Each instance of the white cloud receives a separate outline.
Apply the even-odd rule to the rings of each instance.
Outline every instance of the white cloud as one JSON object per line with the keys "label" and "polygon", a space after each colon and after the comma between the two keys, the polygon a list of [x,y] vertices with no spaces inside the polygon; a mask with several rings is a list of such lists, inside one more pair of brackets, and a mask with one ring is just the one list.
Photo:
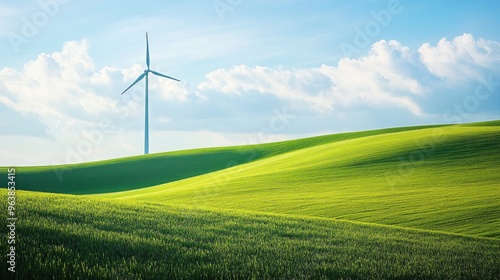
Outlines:
{"label": "white cloud", "polygon": [[[245,93],[254,91],[263,94],[268,94],[273,95],[282,100],[293,102],[303,102],[315,108],[322,109],[329,107],[327,103],[323,102],[324,96],[323,90],[327,90],[330,86],[327,78],[315,69],[301,69],[295,70],[277,69],[273,69],[266,67],[258,66],[251,68],[245,65],[240,65],[228,70],[224,69],[219,69],[206,75],[206,80],[198,86],[198,90],[203,91],[214,91],[221,92],[226,94],[241,95]],[[310,89],[319,89],[319,91],[314,91]]]}
{"label": "white cloud", "polygon": [[77,64],[71,62],[77,61],[86,62],[76,51],[74,59],[66,54],[76,48],[75,44],[66,44],[61,53],[55,53],[50,55],[42,54],[35,60],[25,64],[22,72],[7,68],[0,71],[0,80],[6,90],[0,93],[0,101],[12,109],[24,115],[31,115],[46,127],[46,134],[38,136],[55,138],[59,143],[65,143],[79,137],[82,130],[92,126],[92,119],[97,115],[105,111],[108,105],[112,105],[113,101],[105,97],[99,96],[87,90],[85,78],[90,69],[88,64],[83,63]]}
{"label": "white cloud", "polygon": [[113,81],[118,80],[122,77],[124,76],[124,72],[119,69],[113,67],[109,67],[105,66],[107,67],[103,67],[100,71],[93,74],[90,79],[91,84],[98,85],[109,84]]}
{"label": "white cloud", "polygon": [[495,41],[486,40],[481,38],[477,40],[470,34],[464,34],[451,40],[443,38],[434,46],[428,43],[424,43],[418,50],[422,62],[428,69],[433,74],[451,83],[474,81],[484,83],[486,82],[485,78],[489,74],[494,73],[498,73],[500,69],[500,43]]}
{"label": "white cloud", "polygon": [[404,108],[414,114],[421,114],[421,109],[410,97],[424,92],[424,88],[415,77],[411,77],[409,73],[415,66],[411,61],[410,53],[408,48],[395,41],[381,41],[374,44],[371,51],[367,56],[357,59],[343,58],[337,66],[322,65],[321,67],[308,69],[272,69],[267,67],[257,66],[252,68],[245,65],[236,66],[230,69],[219,69],[206,75],[206,80],[197,87],[199,91],[217,91],[227,94],[240,95],[250,92],[273,95],[282,100],[298,106],[304,104],[315,110],[323,111],[340,110],[361,104],[371,107],[379,107],[394,106]]}
{"label": "white cloud", "polygon": [[187,101],[189,94],[189,84],[184,81],[178,82],[171,80],[163,78],[158,78],[154,77],[153,90],[157,90],[161,92],[162,98],[167,101],[180,101],[184,102]]}
{"label": "white cloud", "polygon": [[424,88],[420,83],[417,77],[411,75],[416,66],[412,61],[410,50],[396,41],[391,41],[387,42],[383,40],[373,44],[369,55],[356,59],[345,58],[340,60],[337,67],[322,66],[324,72],[332,79],[334,86],[334,95],[340,105],[346,107],[355,106],[359,104],[375,108],[394,107],[404,108],[413,114],[418,115],[422,113],[418,105],[412,98],[414,95],[420,95],[424,93]]}

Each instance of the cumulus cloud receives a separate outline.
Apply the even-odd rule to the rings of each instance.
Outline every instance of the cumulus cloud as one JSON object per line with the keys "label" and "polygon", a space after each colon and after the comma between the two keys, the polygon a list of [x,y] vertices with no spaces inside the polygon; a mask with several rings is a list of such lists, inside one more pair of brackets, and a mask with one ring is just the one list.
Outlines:
{"label": "cumulus cloud", "polygon": [[272,69],[268,67],[258,66],[252,68],[245,65],[240,65],[227,70],[225,69],[219,69],[206,75],[206,80],[197,87],[201,92],[214,91],[234,95],[242,95],[249,92],[257,92],[261,94],[268,94],[273,95],[282,100],[293,102],[303,102],[315,108],[324,109],[330,106],[324,102],[325,92],[331,86],[329,79],[325,76],[318,72],[318,69],[300,69],[296,70],[278,69]]}
{"label": "cumulus cloud", "polygon": [[101,104],[97,103],[96,106],[104,106],[109,105],[113,102],[104,98],[100,98],[93,93],[85,90],[86,79],[93,71],[93,62],[88,56],[86,51],[88,47],[85,42],[70,42],[65,44],[61,52],[56,52],[52,54],[40,54],[36,59],[25,64],[23,71],[6,68],[0,71],[0,79],[6,90],[2,95],[5,104],[22,113],[33,113],[42,117],[55,116],[70,113],[70,116],[79,111],[90,113],[95,112],[96,107],[88,106],[84,106],[91,100],[99,100]]}
{"label": "cumulus cloud", "polygon": [[424,90],[417,77],[410,76],[413,71],[417,66],[412,62],[410,50],[396,41],[386,41],[382,40],[372,45],[371,51],[365,56],[358,59],[343,58],[336,67],[323,66],[323,70],[333,80],[335,95],[338,103],[343,106],[351,106],[357,104],[363,104],[372,107],[382,108],[387,107],[394,107],[403,108],[416,115],[421,114],[421,109],[411,96],[423,94]]}
{"label": "cumulus cloud", "polygon": [[[125,102],[135,102],[131,97],[120,99],[119,91],[138,77],[143,70],[139,65],[134,65],[128,69],[119,69],[108,67],[96,70],[94,62],[88,55],[89,45],[84,41],[73,41],[65,43],[61,51],[50,54],[42,53],[35,59],[26,63],[21,71],[8,68],[0,69],[0,101],[12,109],[22,114],[31,114],[48,127],[51,134],[59,134],[62,128],[89,126],[97,120],[122,114],[120,106],[133,106]],[[185,92],[169,84],[169,87],[165,86],[158,87],[162,94],[172,99],[184,99]]]}
{"label": "cumulus cloud", "polygon": [[488,75],[492,73],[498,73],[500,70],[500,43],[495,41],[487,40],[481,38],[476,40],[472,34],[464,34],[451,40],[443,38],[434,47],[429,43],[424,43],[418,50],[422,62],[431,73],[449,82],[455,83],[460,81],[465,82],[472,80],[478,82],[485,83]]}
{"label": "cumulus cloud", "polygon": [[[388,41],[382,40],[373,44],[367,54],[358,58],[343,58],[335,65],[322,65],[316,68],[298,69],[288,69],[241,65],[226,69],[219,69],[207,74],[205,81],[198,85],[198,92],[217,92],[234,96],[243,96],[257,93],[263,96],[272,96],[291,107],[309,108],[309,114],[341,114],[350,110],[362,110],[376,112],[383,110],[399,110],[413,116],[425,116],[437,108],[436,103],[446,102],[438,97],[449,92],[467,94],[467,89],[482,84],[491,83],[491,76],[500,74],[500,43],[483,39],[476,39],[470,34],[464,34],[451,40],[441,39],[435,46],[426,42],[417,50],[413,50],[394,40]],[[437,86],[432,80],[441,81]],[[454,104],[443,104],[448,107]]]}
{"label": "cumulus cloud", "polygon": [[410,50],[395,41],[381,41],[374,44],[369,54],[358,59],[343,58],[336,66],[323,65],[317,68],[305,69],[273,69],[261,66],[251,67],[244,65],[236,66],[230,69],[219,69],[206,75],[206,80],[197,87],[199,91],[217,91],[227,94],[240,95],[250,92],[272,95],[290,104],[303,105],[309,106],[313,110],[323,111],[341,110],[361,104],[371,107],[395,106],[404,108],[414,114],[421,114],[421,110],[417,104],[411,100],[411,96],[424,93],[424,89],[417,79],[409,74],[415,66],[411,60]]}

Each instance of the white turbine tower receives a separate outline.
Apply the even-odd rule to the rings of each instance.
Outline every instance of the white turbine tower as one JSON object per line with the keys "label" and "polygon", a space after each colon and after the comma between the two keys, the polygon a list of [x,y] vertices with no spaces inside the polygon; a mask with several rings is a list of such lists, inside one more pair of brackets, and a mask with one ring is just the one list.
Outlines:
{"label": "white turbine tower", "polygon": [[145,134],[144,153],[149,154],[149,131],[148,110],[148,74],[151,73],[155,75],[177,81],[179,82],[179,80],[171,77],[152,70],[150,68],[150,59],[149,50],[148,35],[146,31],[146,61],[147,69],[126,89],[121,93],[122,95],[128,90],[144,78],[145,78]]}

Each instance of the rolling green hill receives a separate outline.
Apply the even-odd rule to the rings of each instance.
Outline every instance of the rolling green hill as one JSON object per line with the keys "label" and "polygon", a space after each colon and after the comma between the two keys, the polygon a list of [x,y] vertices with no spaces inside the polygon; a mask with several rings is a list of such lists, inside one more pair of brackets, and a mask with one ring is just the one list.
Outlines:
{"label": "rolling green hill", "polygon": [[[35,167],[16,167],[17,172],[22,175],[18,179],[18,185],[25,190],[72,194],[91,194],[124,191],[137,189],[175,181],[200,175],[265,158],[269,158],[284,153],[309,147],[366,136],[421,129],[425,127],[405,127],[321,136],[296,140],[257,145],[200,149],[162,153],[96,162],[68,165],[41,166]],[[0,180],[5,180],[6,172],[5,168],[0,168]]]}
{"label": "rolling green hill", "polygon": [[481,124],[448,126],[361,136],[295,150],[216,172],[148,188],[101,195],[105,197],[174,204],[193,205],[223,209],[235,209],[318,217],[335,218],[483,236],[500,238],[500,121]]}

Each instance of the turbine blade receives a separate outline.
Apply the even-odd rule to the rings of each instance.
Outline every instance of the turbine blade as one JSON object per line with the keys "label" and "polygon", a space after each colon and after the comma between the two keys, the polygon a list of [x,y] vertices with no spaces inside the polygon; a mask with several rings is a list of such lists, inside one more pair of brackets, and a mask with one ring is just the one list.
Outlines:
{"label": "turbine blade", "polygon": [[174,80],[179,82],[181,81],[177,79],[166,75],[160,73],[152,70],[149,71],[155,75],[162,77],[163,77]]}
{"label": "turbine blade", "polygon": [[150,59],[149,48],[148,35],[146,31],[146,46],[147,44],[146,61],[147,69],[150,69]]}
{"label": "turbine blade", "polygon": [[146,73],[144,73],[140,75],[128,88],[124,90],[121,94],[122,95],[128,90],[136,84],[146,76]]}

